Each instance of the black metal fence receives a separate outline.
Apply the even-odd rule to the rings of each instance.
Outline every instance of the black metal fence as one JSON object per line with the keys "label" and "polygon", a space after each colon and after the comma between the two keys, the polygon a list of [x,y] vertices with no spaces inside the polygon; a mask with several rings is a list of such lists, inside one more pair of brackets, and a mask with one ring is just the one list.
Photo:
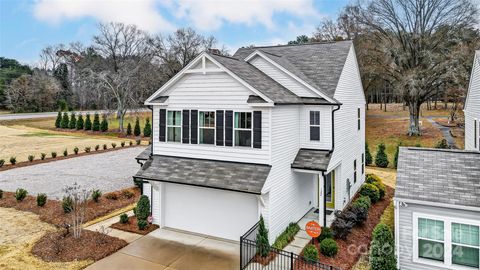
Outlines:
{"label": "black metal fence", "polygon": [[240,270],[255,270],[259,269],[266,270],[342,270],[339,268],[316,261],[312,261],[293,253],[271,247],[268,256],[264,258],[262,258],[258,255],[259,251],[256,241],[259,226],[258,222],[240,238]]}

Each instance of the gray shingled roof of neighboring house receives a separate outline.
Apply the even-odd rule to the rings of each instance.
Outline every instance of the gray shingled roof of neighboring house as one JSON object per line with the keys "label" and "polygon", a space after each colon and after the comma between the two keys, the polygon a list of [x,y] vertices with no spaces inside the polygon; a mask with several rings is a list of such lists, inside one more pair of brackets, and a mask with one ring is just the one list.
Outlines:
{"label": "gray shingled roof of neighboring house", "polygon": [[143,160],[148,160],[151,154],[151,147],[149,146],[147,147],[146,147],[144,151],[143,151],[134,159],[139,160],[145,161]]}
{"label": "gray shingled roof of neighboring house", "polygon": [[476,207],[480,207],[480,152],[456,150],[431,149],[423,148],[408,148],[402,147],[400,149],[397,173],[397,180],[395,194],[395,198],[403,199],[409,199],[453,205]]}
{"label": "gray shingled roof of neighboring house", "polygon": [[256,194],[260,194],[271,168],[269,165],[231,162],[166,156],[154,155],[151,159],[147,160],[140,170],[134,177],[134,179],[139,179],[166,182],[189,185],[220,189],[250,193]]}
{"label": "gray shingled roof of neighboring house", "polygon": [[307,83],[329,97],[334,98],[336,88],[350,49],[352,45],[352,41],[339,41],[341,42],[317,43],[297,45],[269,46],[263,47],[241,48],[232,56],[243,60],[256,50],[266,53],[269,58]]}
{"label": "gray shingled roof of neighboring house", "polygon": [[301,148],[298,152],[294,161],[291,166],[292,168],[299,169],[309,170],[322,171],[326,171],[328,167],[331,157],[328,150],[306,149]]}

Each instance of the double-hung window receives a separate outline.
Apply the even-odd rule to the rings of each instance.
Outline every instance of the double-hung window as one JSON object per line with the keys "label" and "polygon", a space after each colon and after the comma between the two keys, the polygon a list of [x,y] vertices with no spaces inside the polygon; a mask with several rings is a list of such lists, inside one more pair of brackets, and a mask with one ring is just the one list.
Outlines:
{"label": "double-hung window", "polygon": [[418,257],[421,258],[437,261],[444,262],[445,257],[444,254],[445,249],[444,236],[444,222],[440,220],[429,219],[425,218],[418,218]]}
{"label": "double-hung window", "polygon": [[355,158],[354,163],[354,183],[356,183],[357,179],[357,161]]}
{"label": "double-hung window", "polygon": [[234,125],[235,146],[242,146],[251,147],[252,145],[252,113],[250,112],[235,112]]}
{"label": "double-hung window", "polygon": [[357,129],[360,130],[361,128],[361,112],[360,108],[357,108]]}
{"label": "double-hung window", "polygon": [[181,121],[182,115],[181,111],[167,111],[167,141],[170,142],[181,142]]}
{"label": "double-hung window", "polygon": [[310,111],[310,140],[313,141],[320,141],[320,112],[318,111]]}
{"label": "double-hung window", "polygon": [[479,237],[479,226],[457,223],[452,223],[451,227],[452,233],[452,265],[458,265],[472,267],[478,269],[479,267],[479,256],[480,252]]}
{"label": "double-hung window", "polygon": [[211,111],[203,111],[199,112],[199,143],[202,144],[214,144],[215,140],[215,112]]}
{"label": "double-hung window", "polygon": [[363,152],[362,155],[361,160],[362,158],[361,162],[362,160],[362,169],[361,167],[362,171],[362,176],[364,174],[365,168],[365,155]]}

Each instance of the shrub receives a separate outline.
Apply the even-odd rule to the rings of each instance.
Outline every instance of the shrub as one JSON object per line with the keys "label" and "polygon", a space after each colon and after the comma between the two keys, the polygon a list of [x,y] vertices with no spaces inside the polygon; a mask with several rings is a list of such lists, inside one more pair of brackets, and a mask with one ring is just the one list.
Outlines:
{"label": "shrub", "polygon": [[146,220],[142,220],[140,219],[137,221],[137,225],[140,230],[144,230],[148,225],[148,222]]}
{"label": "shrub", "polygon": [[322,254],[329,257],[333,257],[337,254],[338,250],[338,246],[335,240],[330,238],[329,238],[322,240],[320,244],[320,250]]}
{"label": "shrub", "polygon": [[330,227],[333,232],[335,238],[340,239],[346,239],[346,238],[350,233],[355,224],[356,223],[348,219],[341,211],[336,211],[335,214],[335,219],[332,223]]}
{"label": "shrub", "polygon": [[9,160],[12,165],[15,165],[16,163],[16,157],[10,157],[10,160]]}
{"label": "shrub", "polygon": [[355,221],[356,225],[360,226],[361,225],[367,220],[368,214],[368,209],[361,206],[353,205],[347,210],[351,213],[351,214],[355,216]]}
{"label": "shrub", "polygon": [[57,156],[57,152],[51,152],[51,156],[52,158],[56,158]]}
{"label": "shrub", "polygon": [[47,154],[45,153],[41,153],[41,160],[45,160]]}
{"label": "shrub", "polygon": [[123,190],[121,194],[122,194],[123,197],[129,199],[131,198],[135,195],[132,191],[128,190]]}
{"label": "shrub", "polygon": [[107,148],[107,144],[103,144],[103,150],[106,150]]}
{"label": "shrub", "polygon": [[85,126],[85,130],[92,130],[92,124],[91,120],[90,115],[88,112],[86,115]]}
{"label": "shrub", "polygon": [[79,130],[83,130],[84,128],[84,123],[83,116],[84,115],[80,114],[77,121],[76,125],[76,129]]}
{"label": "shrub", "polygon": [[127,128],[126,134],[127,136],[131,136],[132,134],[132,127],[130,123],[128,123]]}
{"label": "shrub", "polygon": [[64,112],[61,123],[61,128],[66,129],[69,127],[69,118],[67,112]]}
{"label": "shrub", "polygon": [[102,192],[99,190],[98,189],[94,189],[93,191],[92,189],[92,194],[91,196],[93,201],[98,203],[99,202],[99,198],[102,196]]}
{"label": "shrub", "polygon": [[62,200],[62,206],[64,213],[70,213],[73,209],[73,199],[69,196],[64,196]]}
{"label": "shrub", "polygon": [[382,179],[377,176],[378,175],[372,174],[366,174],[366,178],[365,182],[369,184],[374,184],[372,183],[378,182],[382,183],[383,182]]}
{"label": "shrub", "polygon": [[308,260],[312,262],[314,262],[318,261],[319,257],[318,251],[316,247],[314,245],[310,244],[308,244],[305,248],[303,252],[303,257],[304,257]]}
{"label": "shrub", "polygon": [[113,193],[107,193],[105,197],[110,200],[118,200],[118,196],[117,193],[111,192]]}
{"label": "shrub", "polygon": [[101,124],[100,125],[100,129],[103,133],[104,132],[108,131],[108,125],[107,116],[105,115],[103,115]]}
{"label": "shrub", "polygon": [[318,242],[322,242],[324,239],[333,238],[333,234],[332,230],[328,227],[323,227],[325,228],[322,228],[320,236],[317,238]]}
{"label": "shrub", "polygon": [[373,184],[379,191],[379,198],[380,200],[384,198],[386,192],[386,188],[384,184],[381,182],[374,182]]}
{"label": "shrub", "polygon": [[94,114],[94,119],[92,127],[93,132],[94,131],[100,131],[100,125],[99,114],[97,113]]}
{"label": "shrub", "polygon": [[91,147],[85,147],[84,150],[86,153],[90,153],[91,151]]}
{"label": "shrub", "polygon": [[71,115],[69,124],[69,128],[71,129],[75,129],[76,127],[77,120],[76,122],[76,117],[75,113],[72,112]]}
{"label": "shrub", "polygon": [[392,270],[396,269],[396,260],[394,252],[395,248],[394,239],[392,233],[388,227],[388,226],[380,222],[373,231],[372,236],[371,249],[369,262],[370,260],[371,268],[373,270]]}
{"label": "shrub", "polygon": [[256,242],[257,252],[261,257],[267,257],[270,251],[270,246],[268,238],[268,231],[265,225],[265,223],[262,214],[260,217],[259,225],[259,229],[258,229]]}
{"label": "shrub", "polygon": [[15,193],[15,197],[17,201],[23,201],[26,197],[28,193],[25,189],[21,188],[17,189]]}
{"label": "shrub", "polygon": [[145,137],[149,137],[151,136],[151,132],[152,130],[149,118],[147,117],[145,125],[143,131]]}
{"label": "shrub", "polygon": [[133,141],[129,141],[129,146],[132,146],[133,145]]}
{"label": "shrub", "polygon": [[42,207],[46,204],[47,200],[47,195],[43,193],[39,194],[38,194],[36,199],[37,201],[37,206]]}
{"label": "shrub", "polygon": [[140,145],[141,144],[141,140],[139,139],[136,140],[136,145]]}
{"label": "shrub", "polygon": [[124,214],[120,215],[120,223],[124,224],[128,223],[129,218],[127,214],[123,213]]}
{"label": "shrub", "polygon": [[125,142],[123,140],[121,143],[121,147],[124,147],[125,146]]}
{"label": "shrub", "polygon": [[146,220],[148,217],[150,213],[150,202],[148,197],[144,195],[142,195],[137,203],[136,210],[136,215],[139,220]]}
{"label": "shrub", "polygon": [[140,136],[141,134],[141,130],[140,126],[139,119],[137,116],[136,119],[134,129],[134,135],[136,136]]}
{"label": "shrub", "polygon": [[380,194],[379,190],[375,185],[371,184],[365,184],[361,186],[360,190],[360,194],[363,196],[368,196],[370,199],[372,203],[376,203],[380,198]]}
{"label": "shrub", "polygon": [[401,142],[396,146],[396,150],[394,156],[394,168],[397,168],[398,164],[398,160],[400,148],[402,144]]}
{"label": "shrub", "polygon": [[68,151],[66,148],[63,152],[63,156],[67,156],[68,155]]}
{"label": "shrub", "polygon": [[364,208],[368,210],[371,206],[371,201],[370,197],[366,196],[361,196],[351,204],[353,205],[351,206],[355,206]]}
{"label": "shrub", "polygon": [[29,162],[33,162],[33,161],[35,157],[34,155],[28,155],[28,160]]}
{"label": "shrub", "polygon": [[79,150],[78,146],[77,148],[76,146],[73,150],[75,154],[78,154]]}
{"label": "shrub", "polygon": [[98,151],[100,147],[101,146],[97,144],[94,149],[96,150],[94,151]]}
{"label": "shrub", "polygon": [[111,143],[112,148],[116,148],[116,143]]}
{"label": "shrub", "polygon": [[5,160],[4,159],[0,159],[0,168],[3,167],[4,163],[5,165]]}
{"label": "shrub", "polygon": [[61,126],[62,119],[62,115],[60,111],[59,111],[57,115],[57,117],[55,122],[55,126],[56,128],[60,128]]}
{"label": "shrub", "polygon": [[3,197],[3,190],[0,189],[0,199],[4,198]]}
{"label": "shrub", "polygon": [[448,149],[450,148],[446,139],[441,139],[443,140],[438,141],[435,146],[435,148],[442,149]]}
{"label": "shrub", "polygon": [[377,148],[377,151],[375,159],[375,164],[379,167],[385,168],[387,167],[389,163],[388,158],[385,152],[385,148],[386,148],[384,143],[380,143]]}
{"label": "shrub", "polygon": [[373,161],[373,159],[369,149],[368,143],[366,141],[365,144],[365,161],[367,165],[371,165]]}
{"label": "shrub", "polygon": [[300,229],[299,225],[295,223],[290,223],[287,227],[276,239],[273,245],[272,246],[278,249],[282,249],[286,246],[292,241],[293,241],[294,237],[298,232]]}

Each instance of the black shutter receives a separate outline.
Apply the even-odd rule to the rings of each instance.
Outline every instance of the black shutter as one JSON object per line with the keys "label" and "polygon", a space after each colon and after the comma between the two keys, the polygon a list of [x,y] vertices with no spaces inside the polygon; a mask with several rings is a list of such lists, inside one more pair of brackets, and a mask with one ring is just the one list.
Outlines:
{"label": "black shutter", "polygon": [[197,144],[197,137],[198,129],[197,131],[198,123],[198,110],[191,110],[191,123],[190,127],[191,141],[192,144]]}
{"label": "black shutter", "polygon": [[219,146],[223,146],[224,144],[224,111],[222,110],[217,110],[216,113],[216,145]]}
{"label": "black shutter", "polygon": [[261,127],[262,119],[262,112],[260,111],[254,111],[253,118],[253,147],[256,148],[261,148],[262,146],[261,139],[262,141],[262,125]]}
{"label": "black shutter", "polygon": [[190,134],[189,129],[189,118],[190,114],[189,110],[183,110],[182,115],[182,143],[189,143]]}
{"label": "black shutter", "polygon": [[166,109],[160,109],[159,118],[160,116],[159,123],[159,140],[165,142],[166,140]]}
{"label": "black shutter", "polygon": [[225,146],[232,146],[233,144],[233,111],[225,111]]}

